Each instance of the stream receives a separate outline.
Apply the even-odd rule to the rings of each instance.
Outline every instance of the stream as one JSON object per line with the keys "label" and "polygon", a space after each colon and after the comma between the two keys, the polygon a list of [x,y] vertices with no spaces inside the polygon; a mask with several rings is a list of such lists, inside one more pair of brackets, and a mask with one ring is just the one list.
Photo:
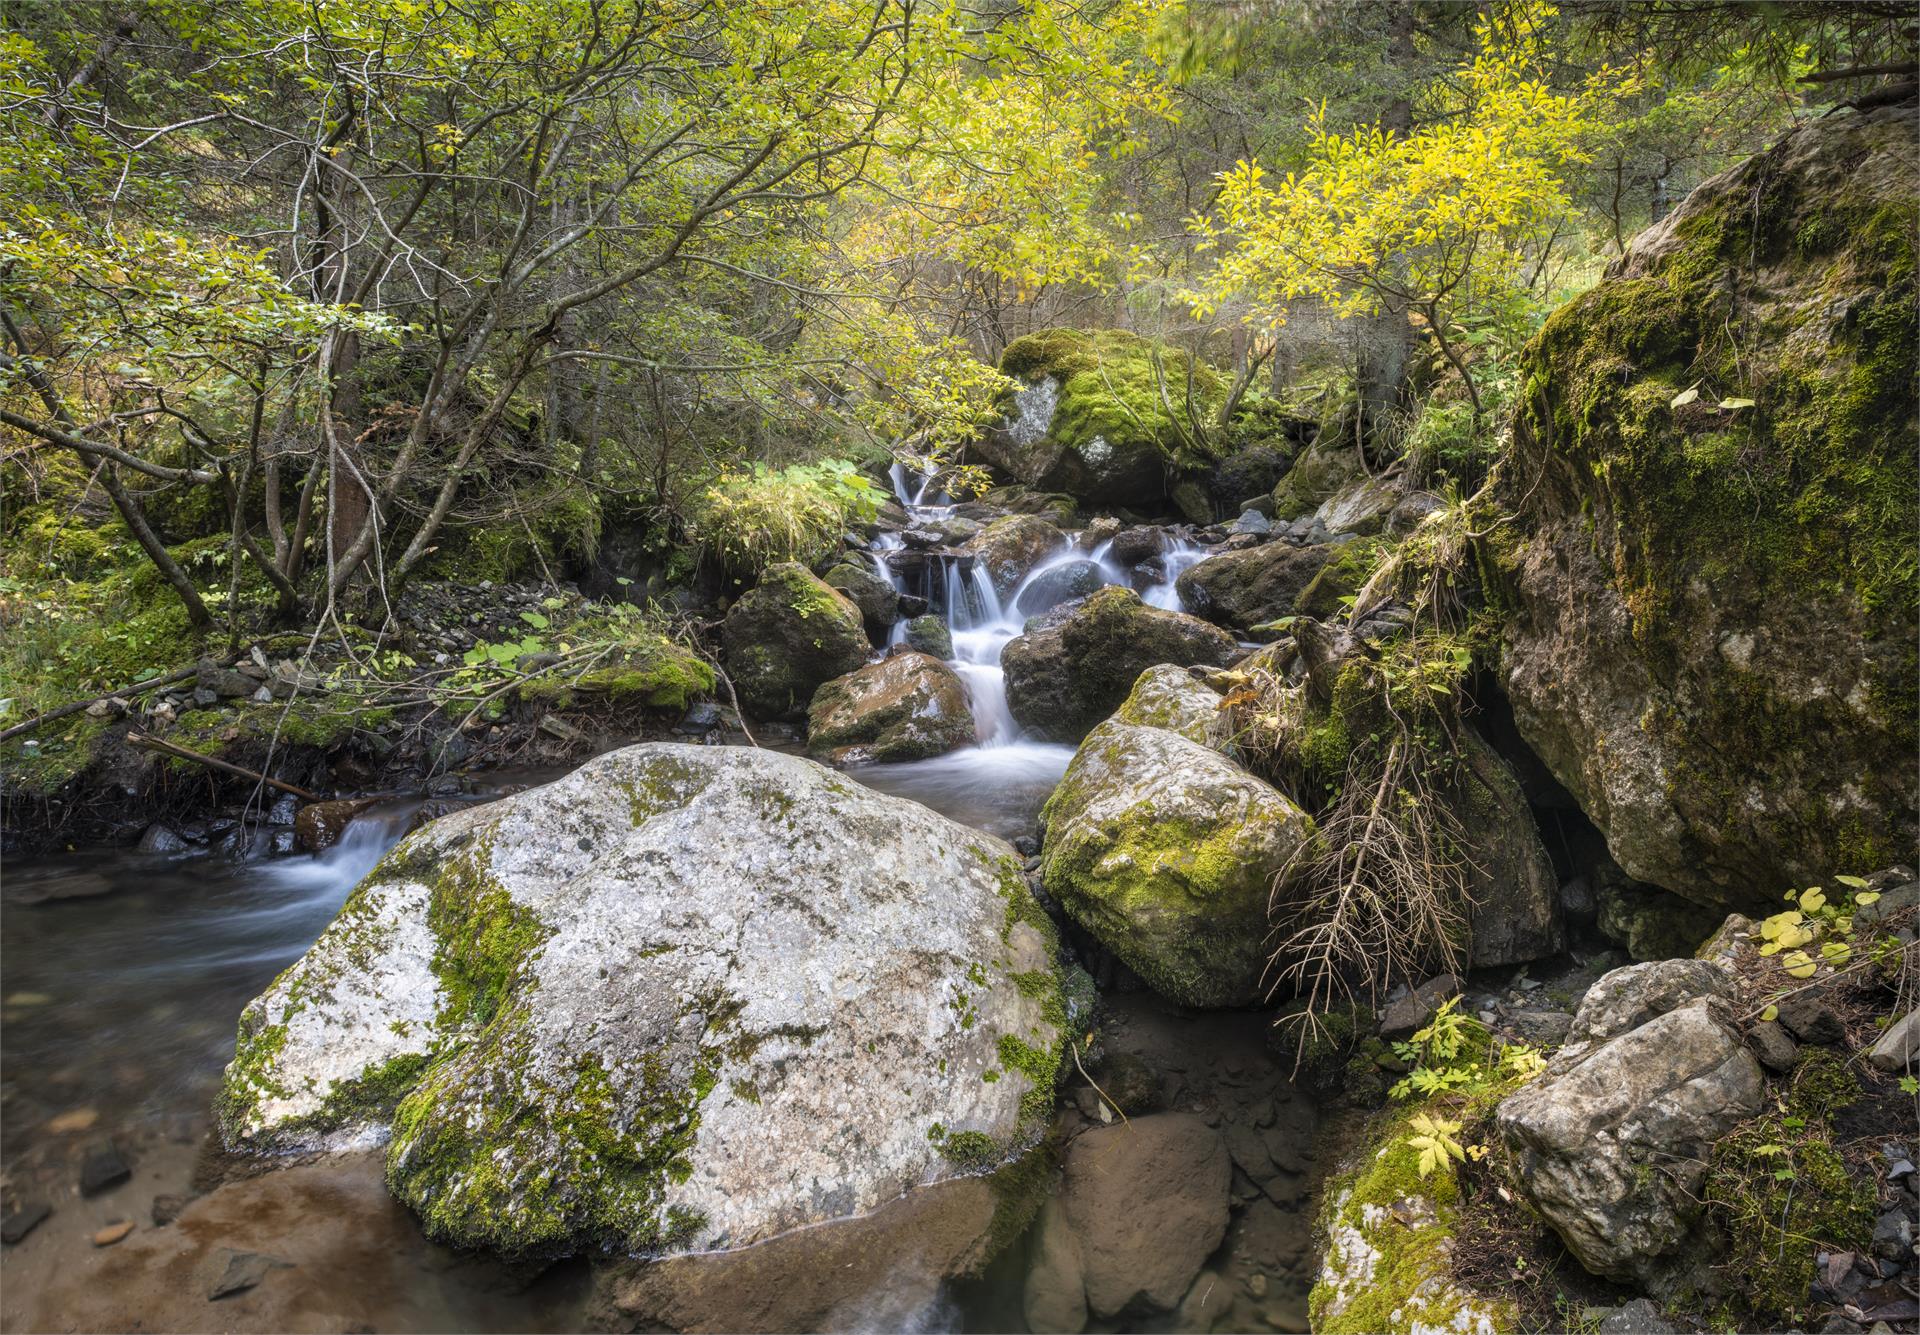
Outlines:
{"label": "stream", "polygon": [[[174,858],[92,849],[7,866],[0,930],[0,1100],[5,1169],[15,1198],[50,1202],[53,1215],[0,1258],[5,1330],[206,1323],[213,1328],[440,1330],[568,1329],[591,1323],[590,1285],[582,1264],[556,1266],[539,1277],[427,1243],[404,1210],[386,1197],[371,1159],[304,1165],[222,1187],[228,1206],[197,1217],[195,1243],[302,1255],[257,1314],[186,1291],[206,1282],[154,1241],[176,1231],[152,1226],[156,1199],[203,1190],[210,1111],[242,1007],[310,946],[363,875],[413,825],[420,803],[396,800],[366,812],[322,855],[240,860],[202,852]],[[1151,1072],[1164,1110],[1198,1113],[1220,1132],[1234,1158],[1231,1223],[1180,1312],[1095,1324],[1096,1329],[1306,1330],[1305,1297],[1314,1275],[1310,1235],[1316,1110],[1286,1079],[1261,1014],[1183,1012],[1141,992],[1106,996],[1099,1036],[1107,1051]],[[978,744],[930,760],[850,769],[861,782],[1008,839],[1028,834],[1074,748],[1025,740],[1008,709],[998,658],[1032,612],[1031,589],[1063,565],[1089,562],[1104,583],[1133,585],[1152,605],[1178,608],[1174,579],[1205,550],[1174,537],[1147,575],[1135,576],[1072,535],[1002,599],[977,564],[940,556],[938,587],[913,589],[887,559],[903,542],[886,532],[872,546],[875,568],[944,617],[976,720]],[[1021,1331],[1032,1236],[1015,1242],[980,1277],[911,1297],[912,1314],[880,1301],[855,1327]],[[913,525],[953,513],[931,480],[895,470],[895,490]],[[91,1158],[109,1144],[131,1170],[131,1181],[85,1197],[75,1187]],[[1108,1121],[1090,1090],[1063,1080],[1069,1128]],[[100,1249],[90,1235],[123,1218],[137,1222],[130,1242]]]}

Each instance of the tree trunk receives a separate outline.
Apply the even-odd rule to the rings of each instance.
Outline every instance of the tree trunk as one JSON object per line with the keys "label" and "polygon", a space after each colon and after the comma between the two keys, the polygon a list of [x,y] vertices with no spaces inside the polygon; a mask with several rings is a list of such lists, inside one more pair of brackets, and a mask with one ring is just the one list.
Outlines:
{"label": "tree trunk", "polygon": [[[1356,383],[1360,412],[1358,431],[1360,445],[1378,459],[1398,448],[1397,425],[1405,401],[1410,355],[1414,340],[1408,307],[1402,298],[1385,299],[1379,311],[1363,321],[1356,356]],[[1409,2],[1394,6],[1389,23],[1389,68],[1410,81],[1416,58],[1414,6]],[[1383,106],[1380,118],[1381,129],[1403,137],[1413,129],[1411,101],[1403,86]]]}

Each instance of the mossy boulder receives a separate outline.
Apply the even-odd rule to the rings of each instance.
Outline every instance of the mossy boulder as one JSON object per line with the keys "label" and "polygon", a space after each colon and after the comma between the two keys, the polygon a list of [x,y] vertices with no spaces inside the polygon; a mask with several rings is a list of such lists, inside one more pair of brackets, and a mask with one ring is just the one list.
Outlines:
{"label": "mossy boulder", "polygon": [[993,520],[968,542],[965,551],[985,570],[997,597],[1004,599],[1014,591],[1026,576],[1046,558],[1067,544],[1065,534],[1047,519],[1031,514],[1011,514]]}
{"label": "mossy boulder", "polygon": [[1022,484],[1044,491],[1067,493],[1086,505],[1155,509],[1163,505],[1170,480],[1181,471],[1211,464],[1191,420],[1209,421],[1226,389],[1218,374],[1180,350],[1124,331],[1052,329],[1025,336],[1009,345],[1001,357],[1000,371],[1023,386],[1008,401],[1004,424],[986,433],[975,447],[983,457]]}
{"label": "mossy boulder", "polygon": [[1227,755],[1232,756],[1232,721],[1220,694],[1193,677],[1186,669],[1169,664],[1157,664],[1143,672],[1113,717],[1123,722],[1165,729]]}
{"label": "mossy boulder", "polygon": [[317,944],[246,1009],[220,1099],[220,1132],[231,1150],[280,1153],[374,1144],[388,1128],[387,1184],[439,1241],[521,1256],[730,1247],[875,1208],[914,1184],[972,1171],[1027,1149],[1047,1122],[1066,1023],[1052,927],[1029,894],[1013,849],[915,804],[869,791],[808,760],[757,749],[649,744],[604,754],[558,782],[440,819],[404,839],[354,892]]}
{"label": "mossy boulder", "polygon": [[1319,573],[1343,550],[1334,543],[1300,547],[1281,541],[1272,541],[1256,546],[1211,556],[1182,571],[1175,584],[1181,600],[1193,613],[1215,623],[1244,630],[1292,614],[1300,598]]}
{"label": "mossy boulder", "polygon": [[955,654],[950,630],[938,615],[929,613],[909,619],[904,630],[904,643],[914,650],[941,660],[951,659]]}
{"label": "mossy boulder", "polygon": [[1919,427],[1914,236],[1920,220],[1920,164],[1911,109],[1811,120],[1747,163],[1698,187],[1671,216],[1639,238],[1605,281],[1548,320],[1523,357],[1524,392],[1498,499],[1517,518],[1512,538],[1488,544],[1510,611],[1502,663],[1519,730],[1598,827],[1628,874],[1718,909],[1756,907],[1837,867],[1882,865],[1914,847],[1919,567],[1912,555],[1920,502],[1912,445]]}
{"label": "mossy boulder", "polygon": [[858,607],[870,632],[878,632],[883,640],[885,631],[899,618],[899,596],[889,579],[883,578],[871,568],[842,561],[826,571],[822,578],[825,583],[845,596]]}
{"label": "mossy boulder", "polygon": [[725,617],[722,634],[729,673],[745,710],[764,719],[803,719],[818,685],[862,666],[871,651],[860,609],[844,595],[795,562],[769,566],[756,586],[734,604]]}
{"label": "mossy boulder", "polygon": [[1300,454],[1290,471],[1276,483],[1272,491],[1273,517],[1279,520],[1292,520],[1310,515],[1345,487],[1366,477],[1365,464],[1349,436],[1338,432],[1324,432]]}
{"label": "mossy boulder", "polygon": [[815,693],[809,712],[808,747],[816,757],[837,763],[909,761],[938,755],[977,740],[964,683],[945,663],[924,653],[904,651],[823,684]]}
{"label": "mossy boulder", "polygon": [[1080,603],[1060,608],[1030,624],[1026,633],[1007,644],[1001,655],[1009,707],[1017,721],[1032,735],[1058,741],[1077,741],[1123,702],[1142,672],[1156,664],[1224,666],[1238,653],[1233,637],[1197,618],[1145,605],[1134,591],[1109,585]]}
{"label": "mossy boulder", "polygon": [[1307,841],[1318,838],[1312,820],[1286,797],[1210,748],[1168,730],[1109,720],[1086,737],[1041,814],[1045,834],[1041,868],[1047,889],[1066,912],[1165,997],[1192,1006],[1230,1006],[1257,1000],[1269,947],[1267,907],[1276,877]]}

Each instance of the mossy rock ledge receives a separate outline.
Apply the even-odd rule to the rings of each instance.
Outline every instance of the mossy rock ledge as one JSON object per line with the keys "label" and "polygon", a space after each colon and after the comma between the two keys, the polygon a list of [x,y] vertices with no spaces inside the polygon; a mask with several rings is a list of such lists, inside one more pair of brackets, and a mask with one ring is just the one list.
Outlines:
{"label": "mossy rock ledge", "polygon": [[984,458],[1023,485],[1043,491],[1065,493],[1088,505],[1156,509],[1164,506],[1171,477],[1211,464],[1189,419],[1208,422],[1226,393],[1219,374],[1180,350],[1121,330],[1048,329],[1016,339],[1003,353],[999,370],[1022,386],[1005,403],[1005,420],[972,447]]}
{"label": "mossy rock ledge", "polygon": [[356,890],[315,946],[246,1009],[220,1098],[220,1130],[230,1150],[285,1153],[387,1143],[387,1184],[438,1240],[520,1256],[740,1247],[796,1227],[870,1211],[908,1187],[990,1167],[1035,1142],[1050,1113],[1065,1024],[1054,931],[1028,891],[1013,849],[912,803],[871,792],[808,760],[758,749],[648,744],[608,753],[552,784],[434,821],[396,846]]}
{"label": "mossy rock ledge", "polygon": [[1877,866],[1910,854],[1917,837],[1914,771],[1920,578],[1913,547],[1920,509],[1913,445],[1919,423],[1914,237],[1920,222],[1920,167],[1913,111],[1893,108],[1813,119],[1752,160],[1699,186],[1669,218],[1640,236],[1604,282],[1551,317],[1524,355],[1525,388],[1499,498],[1517,517],[1513,536],[1489,552],[1510,606],[1502,667],[1520,731],[1601,830],[1629,875],[1719,910],[1755,908],[1840,866]]}

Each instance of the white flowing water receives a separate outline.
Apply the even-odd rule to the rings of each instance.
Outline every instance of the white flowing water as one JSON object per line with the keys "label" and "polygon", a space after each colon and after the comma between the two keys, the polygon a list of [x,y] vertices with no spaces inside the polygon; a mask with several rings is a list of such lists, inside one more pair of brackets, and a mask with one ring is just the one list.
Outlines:
{"label": "white flowing water", "polygon": [[[1175,582],[1179,574],[1207,554],[1205,549],[1176,536],[1151,566],[1159,569],[1144,586],[1111,556],[1111,539],[1086,551],[1071,535],[1001,598],[982,563],[949,556],[928,557],[941,571],[918,589],[911,588],[889,559],[907,548],[899,532],[881,532],[869,551],[877,572],[901,592],[926,597],[949,631],[953,651],[948,663],[967,688],[978,744],[924,761],[857,767],[855,775],[872,787],[920,801],[949,816],[1009,837],[1030,832],[1034,816],[1072,757],[1072,746],[1029,739],[1009,708],[1001,657],[1006,645],[1023,633],[1028,619],[1058,603],[1105,585],[1137,587],[1144,601],[1157,608],[1182,610]],[[908,517],[908,528],[934,526],[951,517],[956,508],[939,487],[938,473],[911,474],[897,462],[889,473],[895,495]],[[892,626],[887,647],[904,642],[905,619]],[[1063,579],[1072,586],[1064,595],[1055,585]]]}

